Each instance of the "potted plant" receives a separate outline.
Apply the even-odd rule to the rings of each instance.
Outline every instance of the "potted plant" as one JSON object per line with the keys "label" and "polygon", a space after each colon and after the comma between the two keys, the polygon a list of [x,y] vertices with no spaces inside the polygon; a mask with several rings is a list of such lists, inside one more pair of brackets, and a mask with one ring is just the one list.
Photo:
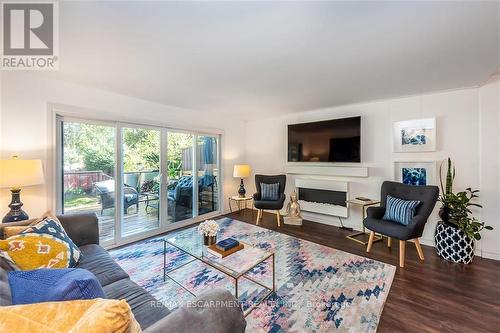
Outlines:
{"label": "potted plant", "polygon": [[448,158],[447,163],[446,181],[443,186],[442,172],[443,162],[440,167],[440,177],[441,193],[439,200],[442,204],[439,214],[441,221],[436,225],[435,240],[438,255],[444,259],[452,262],[468,264],[472,261],[474,254],[474,241],[482,239],[480,233],[483,229],[492,230],[493,228],[480,221],[472,215],[471,207],[483,208],[473,201],[478,197],[479,190],[472,190],[470,187],[463,191],[455,193],[453,191],[453,183],[456,173],[455,168],[450,158]]}

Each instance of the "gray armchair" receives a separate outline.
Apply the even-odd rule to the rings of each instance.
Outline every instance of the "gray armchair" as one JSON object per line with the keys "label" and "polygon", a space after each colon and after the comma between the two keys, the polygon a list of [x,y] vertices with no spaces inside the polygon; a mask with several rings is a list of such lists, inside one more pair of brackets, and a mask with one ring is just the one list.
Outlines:
{"label": "gray armchair", "polygon": [[[271,176],[265,175],[255,175],[255,183],[257,192],[253,196],[254,201],[254,205],[258,210],[257,219],[256,223],[257,225],[262,217],[262,213],[264,209],[271,210],[276,210],[276,215],[278,227],[280,226],[280,211],[283,207],[285,199],[285,194],[284,194],[286,183],[286,175],[275,175]],[[278,200],[261,200],[261,183],[272,184],[279,183],[279,195]]]}
{"label": "gray armchair", "polygon": [[[367,209],[367,217],[363,222],[365,227],[371,230],[369,241],[367,248],[367,252],[371,251],[375,232],[384,235],[388,237],[388,247],[391,247],[391,240],[394,238],[399,240],[400,256],[400,267],[404,267],[405,249],[405,241],[413,239],[420,259],[424,260],[423,252],[419,243],[419,239],[422,235],[426,223],[437,201],[440,189],[436,186],[418,186],[408,185],[396,182],[386,181],[382,183],[381,192],[381,207],[371,207]],[[415,215],[407,226],[394,222],[383,219],[386,208],[387,195],[406,200],[416,200],[421,202],[417,207]]]}

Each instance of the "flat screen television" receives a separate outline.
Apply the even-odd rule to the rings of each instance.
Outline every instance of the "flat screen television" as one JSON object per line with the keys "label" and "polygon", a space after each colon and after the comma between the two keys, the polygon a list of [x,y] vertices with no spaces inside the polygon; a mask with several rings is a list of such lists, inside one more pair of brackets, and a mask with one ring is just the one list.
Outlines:
{"label": "flat screen television", "polygon": [[361,162],[360,150],[361,132],[361,116],[354,117],[288,125],[288,162],[352,162],[357,163]]}

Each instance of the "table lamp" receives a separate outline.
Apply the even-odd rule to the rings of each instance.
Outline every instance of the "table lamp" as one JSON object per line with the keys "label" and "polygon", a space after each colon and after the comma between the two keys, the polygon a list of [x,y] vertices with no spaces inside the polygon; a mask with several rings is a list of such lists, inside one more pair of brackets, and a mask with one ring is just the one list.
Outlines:
{"label": "table lamp", "polygon": [[249,177],[250,175],[251,170],[249,165],[234,165],[233,176],[235,178],[240,178],[241,180],[240,187],[238,191],[239,197],[245,197],[246,189],[245,191],[243,179]]}
{"label": "table lamp", "polygon": [[12,195],[11,203],[8,205],[10,210],[2,220],[2,223],[19,221],[28,219],[29,217],[26,212],[22,210],[23,204],[20,199],[20,195],[21,187],[39,185],[44,183],[42,164],[41,160],[20,160],[17,156],[13,156],[13,158],[8,160],[0,160],[0,188],[10,188]]}

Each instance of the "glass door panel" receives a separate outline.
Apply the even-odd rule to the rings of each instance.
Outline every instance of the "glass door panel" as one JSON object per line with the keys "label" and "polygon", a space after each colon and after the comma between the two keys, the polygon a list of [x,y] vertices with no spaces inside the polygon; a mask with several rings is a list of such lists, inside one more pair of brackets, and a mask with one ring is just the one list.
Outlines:
{"label": "glass door panel", "polygon": [[124,237],[153,230],[160,227],[160,186],[161,182],[160,167],[160,130],[144,128],[132,128],[122,128],[122,167],[123,173],[122,206],[123,212],[121,230],[121,235]]}
{"label": "glass door panel", "polygon": [[198,215],[202,215],[208,213],[216,211],[219,209],[218,186],[218,161],[217,150],[218,146],[216,137],[210,136],[197,136],[197,152],[198,156],[197,160],[198,182]]}
{"label": "glass door panel", "polygon": [[115,154],[116,138],[116,131],[114,127],[110,126],[76,122],[70,122],[62,121],[61,126],[61,159],[63,172],[61,209],[63,214],[80,213],[96,213],[99,220],[100,243],[112,242],[115,237],[115,170],[116,158]]}
{"label": "glass door panel", "polygon": [[167,211],[169,224],[188,219],[193,217],[193,181],[192,177],[193,173],[193,135],[185,133],[168,132],[167,137],[167,170],[168,174],[167,197],[168,206]]}

